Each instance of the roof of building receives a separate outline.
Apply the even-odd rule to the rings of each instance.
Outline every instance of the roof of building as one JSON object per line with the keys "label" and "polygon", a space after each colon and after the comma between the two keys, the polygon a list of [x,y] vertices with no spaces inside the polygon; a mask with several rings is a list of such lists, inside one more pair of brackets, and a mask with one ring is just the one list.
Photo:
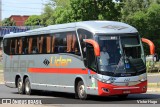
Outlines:
{"label": "roof of building", "polygon": [[30,17],[26,15],[23,16],[19,15],[12,15],[8,18],[11,20],[15,22],[16,26],[24,26],[25,21]]}

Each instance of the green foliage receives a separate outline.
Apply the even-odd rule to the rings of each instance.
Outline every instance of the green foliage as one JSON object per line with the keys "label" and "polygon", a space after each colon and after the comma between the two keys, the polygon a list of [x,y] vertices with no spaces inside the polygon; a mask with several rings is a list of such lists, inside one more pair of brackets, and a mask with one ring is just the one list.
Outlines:
{"label": "green foliage", "polygon": [[78,21],[95,20],[119,20],[121,14],[120,13],[121,3],[117,4],[119,3],[112,2],[112,0],[50,0],[50,1],[45,7],[44,12],[42,15],[43,24],[46,25],[54,24],[58,24],[72,22]]}
{"label": "green foliage", "polygon": [[26,20],[25,25],[28,26],[33,26],[42,25],[42,20],[40,16],[36,15],[33,15],[31,16]]}
{"label": "green foliage", "polygon": [[95,20],[118,20],[120,16],[120,11],[119,7],[122,5],[118,4],[120,5],[116,5],[116,3],[111,0],[71,0],[71,6],[74,16],[73,14],[73,18],[77,21]]}
{"label": "green foliage", "polygon": [[[129,0],[125,0],[125,5],[122,10],[122,18],[121,20],[137,28],[141,36],[149,39],[154,42],[155,46],[159,46],[160,44],[160,31],[159,33],[160,27],[160,6],[159,2],[160,0]],[[147,45],[143,45],[145,46],[145,53],[148,54],[149,54],[149,47]],[[160,48],[157,47],[156,50],[156,52],[160,54]],[[128,10],[130,11],[127,11]]]}
{"label": "green foliage", "polygon": [[[81,21],[92,20],[110,20],[121,21],[129,24],[137,28],[141,36],[149,39],[154,42],[155,46],[160,46],[160,0],[120,0],[119,4],[118,2],[113,2],[113,0],[50,0],[48,4],[46,5],[45,6],[44,11],[42,15],[31,18],[30,19],[26,24],[27,25],[37,25],[41,24],[46,26],[49,25],[59,24],[64,23]],[[145,50],[146,54],[149,54],[149,48],[145,43]],[[156,47],[156,52],[160,54],[160,48]],[[38,18],[39,22],[36,20]]]}
{"label": "green foliage", "polygon": [[44,13],[40,16],[42,16],[43,24],[46,25],[60,24],[63,23],[72,22],[69,20],[72,20],[70,16],[71,12],[70,4],[70,0],[50,0],[50,2],[45,6]]}
{"label": "green foliage", "polygon": [[15,26],[15,22],[10,20],[9,18],[5,18],[2,22],[2,26]]}
{"label": "green foliage", "polygon": [[53,9],[50,5],[46,4],[48,5],[45,5],[44,12],[41,16],[43,25],[47,25],[52,24],[54,19],[51,18],[53,17],[51,17],[53,13]]}

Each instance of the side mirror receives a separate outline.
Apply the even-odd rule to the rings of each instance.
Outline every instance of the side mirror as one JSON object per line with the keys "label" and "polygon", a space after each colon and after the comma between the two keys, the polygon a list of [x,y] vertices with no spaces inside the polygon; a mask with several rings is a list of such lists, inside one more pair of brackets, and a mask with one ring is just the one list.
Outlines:
{"label": "side mirror", "polygon": [[84,42],[91,44],[94,48],[95,57],[96,56],[100,56],[100,49],[99,45],[95,40],[89,39],[83,39]]}

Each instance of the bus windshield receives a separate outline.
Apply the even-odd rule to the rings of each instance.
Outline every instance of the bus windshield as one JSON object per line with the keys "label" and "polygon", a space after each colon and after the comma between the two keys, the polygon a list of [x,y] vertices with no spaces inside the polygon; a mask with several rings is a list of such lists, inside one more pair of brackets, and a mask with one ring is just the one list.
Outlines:
{"label": "bus windshield", "polygon": [[122,60],[121,62],[122,58],[122,52],[120,48],[120,46],[119,37],[117,36],[109,36],[111,37],[105,36],[99,36],[98,43],[99,41],[100,49],[100,57],[98,58],[99,66],[99,71],[104,72],[113,72],[117,69],[121,69],[123,72],[124,65]]}
{"label": "bus windshield", "polygon": [[[139,38],[138,36],[129,36],[121,35],[111,36],[102,35],[98,36],[98,41],[100,48],[100,56],[98,59],[98,68],[100,72],[100,73],[104,74],[113,73],[135,73],[139,71],[144,70],[145,66],[145,65],[141,57],[142,51],[141,52],[141,47],[140,43]],[[139,67],[137,68],[136,66],[137,66]],[[140,64],[138,65],[135,64]],[[140,67],[138,66],[140,65]]]}

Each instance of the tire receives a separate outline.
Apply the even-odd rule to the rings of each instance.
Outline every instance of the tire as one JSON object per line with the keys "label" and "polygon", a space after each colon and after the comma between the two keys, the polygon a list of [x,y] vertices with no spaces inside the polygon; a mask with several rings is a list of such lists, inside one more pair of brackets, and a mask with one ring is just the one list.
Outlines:
{"label": "tire", "polygon": [[83,81],[79,81],[77,87],[77,94],[79,99],[84,100],[87,98],[87,93],[86,95],[85,87]]}
{"label": "tire", "polygon": [[18,93],[20,94],[24,94],[24,85],[21,79],[22,78],[18,78],[17,85]]}
{"label": "tire", "polygon": [[31,88],[29,79],[28,76],[25,80],[25,86],[24,87],[26,96],[27,95],[31,95]]}
{"label": "tire", "polygon": [[123,94],[125,95],[118,95],[118,97],[122,99],[126,99],[128,96],[128,94]]}

